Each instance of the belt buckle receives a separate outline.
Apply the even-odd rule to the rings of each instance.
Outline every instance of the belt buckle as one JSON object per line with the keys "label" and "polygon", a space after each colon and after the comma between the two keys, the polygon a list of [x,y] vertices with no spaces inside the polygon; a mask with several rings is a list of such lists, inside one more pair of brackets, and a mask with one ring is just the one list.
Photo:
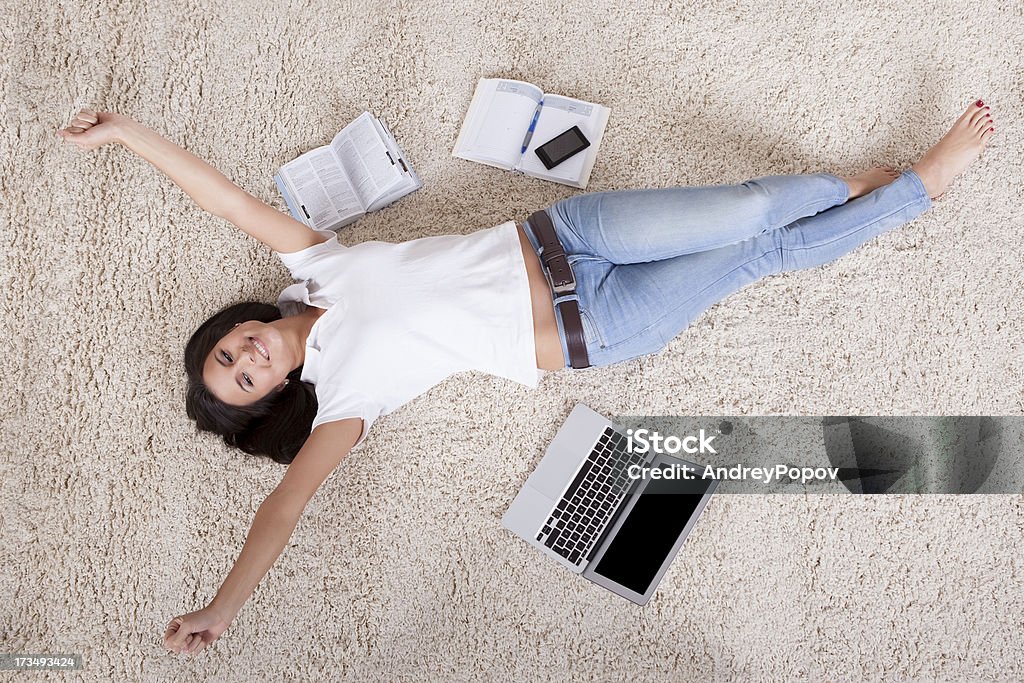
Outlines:
{"label": "belt buckle", "polygon": [[543,271],[548,283],[556,297],[574,293],[576,284],[574,274],[570,265],[566,260],[566,265],[569,275],[569,280],[560,280],[557,284],[553,278],[549,267],[545,265]]}

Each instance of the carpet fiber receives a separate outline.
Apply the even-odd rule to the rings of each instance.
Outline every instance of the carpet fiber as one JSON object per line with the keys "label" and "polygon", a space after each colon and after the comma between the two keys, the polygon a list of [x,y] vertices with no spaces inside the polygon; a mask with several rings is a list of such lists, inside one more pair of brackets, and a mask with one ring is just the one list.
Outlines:
{"label": "carpet fiber", "polygon": [[[499,519],[571,407],[579,400],[606,414],[1023,414],[1021,146],[1023,22],[1020,2],[880,2],[825,6],[807,1],[643,3],[494,0],[117,2],[57,4],[13,0],[2,15],[2,319],[0,653],[84,653],[85,672],[49,675],[52,680],[301,680],[322,671],[343,680],[1021,680],[1024,506],[1021,497],[722,496],[714,499],[651,603],[641,609],[561,569],[502,529]],[[270,176],[279,165],[320,144],[365,109],[386,120],[425,182],[424,189],[340,232],[342,244],[463,233],[524,217],[576,190],[452,158],[451,151],[478,77],[510,76],[611,107],[611,117],[588,191],[739,182],[761,175],[826,171],[846,175],[874,165],[910,166],[978,96],[991,104],[998,131],[988,149],[927,213],[831,265],[761,280],[712,308],[658,355],[607,368],[549,373],[536,391],[482,373],[457,375],[379,422],[316,494],[282,556],[221,640],[193,661],[164,652],[160,639],[170,618],[206,605],[233,564],[257,507],[285,471],[197,433],[185,414],[182,351],[191,331],[223,305],[245,299],[272,302],[291,278],[270,249],[201,210],[149,165],[120,146],[83,153],[53,136],[79,106],[124,112],[201,155],[253,194],[284,208]]]}

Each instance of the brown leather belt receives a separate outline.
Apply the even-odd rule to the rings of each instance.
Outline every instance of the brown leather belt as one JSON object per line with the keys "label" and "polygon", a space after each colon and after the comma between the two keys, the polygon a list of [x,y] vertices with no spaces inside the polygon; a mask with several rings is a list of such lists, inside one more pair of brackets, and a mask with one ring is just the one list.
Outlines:
{"label": "brown leather belt", "polygon": [[586,368],[590,366],[579,308],[575,292],[576,283],[573,272],[558,238],[551,220],[545,210],[534,212],[526,221],[541,248],[539,255],[544,273],[553,292],[555,307],[561,317],[571,366],[576,369]]}

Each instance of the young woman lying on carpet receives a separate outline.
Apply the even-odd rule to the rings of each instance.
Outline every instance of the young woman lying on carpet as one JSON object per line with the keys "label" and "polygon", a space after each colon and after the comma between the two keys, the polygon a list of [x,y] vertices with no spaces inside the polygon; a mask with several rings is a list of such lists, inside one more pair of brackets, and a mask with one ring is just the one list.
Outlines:
{"label": "young woman lying on carpet", "polygon": [[477,369],[536,387],[539,371],[607,365],[658,351],[705,310],[739,288],[769,274],[823,265],[922,213],[980,153],[994,133],[989,107],[980,100],[972,103],[944,137],[907,171],[877,167],[847,178],[826,173],[767,176],[732,185],[625,191],[575,195],[531,216],[519,227],[513,221],[466,235],[428,237],[397,244],[370,242],[344,247],[333,232],[315,231],[248,194],[200,159],[125,116],[82,109],[59,136],[85,150],[118,142],[155,165],[208,212],[227,220],[273,249],[298,282],[283,290],[276,305],[248,302],[230,305],[199,326],[186,345],[187,412],[199,429],[219,433],[229,445],[289,465],[280,483],[259,508],[239,558],[207,608],[172,619],[164,636],[165,647],[176,652],[199,652],[223,633],[284,548],[310,498],[343,457],[364,439],[372,423],[457,372]]}

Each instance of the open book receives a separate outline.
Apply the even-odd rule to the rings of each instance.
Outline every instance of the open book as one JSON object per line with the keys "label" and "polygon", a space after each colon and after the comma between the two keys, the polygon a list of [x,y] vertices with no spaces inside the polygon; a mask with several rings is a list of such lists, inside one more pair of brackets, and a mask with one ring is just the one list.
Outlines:
{"label": "open book", "polygon": [[[509,79],[480,79],[453,151],[453,156],[580,188],[585,188],[595,161],[610,111],[604,106],[562,96],[545,93],[532,84]],[[576,125],[591,143],[588,148],[549,170],[543,164],[535,153],[536,148]],[[521,150],[539,106],[539,116],[525,153]]]}
{"label": "open book", "polygon": [[334,230],[355,221],[359,217],[389,204],[421,187],[422,182],[406,161],[394,138],[378,118],[365,111],[334,137],[330,144],[310,151],[283,166],[274,178],[293,216],[314,230],[327,229]]}

